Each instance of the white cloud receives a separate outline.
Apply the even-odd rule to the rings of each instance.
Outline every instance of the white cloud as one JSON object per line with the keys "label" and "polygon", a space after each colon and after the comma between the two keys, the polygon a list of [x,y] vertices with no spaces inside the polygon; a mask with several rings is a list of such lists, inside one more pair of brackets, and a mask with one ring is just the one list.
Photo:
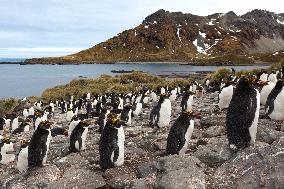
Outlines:
{"label": "white cloud", "polygon": [[263,9],[280,13],[284,13],[283,0],[272,0],[268,2],[263,0],[240,0],[236,1],[220,0],[174,0],[145,0],[141,1],[125,0],[103,0],[31,0],[0,0],[0,47],[44,47],[48,46],[57,47],[66,46],[87,48],[114,36],[124,30],[135,27],[141,23],[145,17],[160,9],[172,11],[178,11],[205,16],[216,12],[225,13],[232,10],[238,15],[243,14],[254,9]]}

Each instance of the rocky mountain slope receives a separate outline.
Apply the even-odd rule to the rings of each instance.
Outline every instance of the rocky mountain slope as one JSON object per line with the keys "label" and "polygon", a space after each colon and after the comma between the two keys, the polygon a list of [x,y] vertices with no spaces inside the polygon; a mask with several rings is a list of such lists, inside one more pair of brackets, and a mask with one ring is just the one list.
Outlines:
{"label": "rocky mountain slope", "polygon": [[[98,164],[99,157],[98,146],[100,135],[97,130],[98,126],[94,124],[90,127],[86,144],[86,150],[76,153],[68,153],[69,141],[67,137],[57,136],[52,139],[47,164],[43,167],[32,169],[26,174],[19,174],[14,163],[8,166],[0,165],[0,188],[107,188],[120,188],[143,189],[162,188],[166,189],[215,188],[283,188],[284,180],[284,152],[284,139],[282,122],[261,119],[259,123],[256,144],[235,153],[228,148],[225,125],[226,111],[219,112],[215,107],[218,98],[217,93],[213,94],[207,94],[203,97],[195,99],[193,110],[201,111],[201,119],[196,121],[195,127],[192,138],[185,156],[165,156],[166,139],[169,132],[170,126],[161,129],[152,129],[148,123],[149,113],[152,105],[144,109],[142,115],[134,119],[133,126],[124,127],[126,137],[125,146],[125,162],[123,166],[109,169],[103,173]],[[59,114],[60,110],[56,109],[56,115],[51,120],[57,126],[69,126],[65,118],[66,114]],[[181,110],[179,106],[181,98],[172,103],[172,120],[170,125],[176,120]],[[19,139],[29,139],[32,132],[16,136],[16,146],[19,147]],[[262,106],[261,114],[265,114]]]}
{"label": "rocky mountain slope", "polygon": [[[284,15],[262,10],[254,10],[238,17],[233,11],[224,14],[218,13],[207,16],[200,16],[178,12],[171,12],[163,10],[159,10],[146,18],[140,25],[132,29],[124,31],[116,36],[91,48],[82,51],[68,56],[54,58],[32,59],[27,60],[26,63],[66,63],[70,62],[85,63],[133,62],[141,61],[145,62],[154,61],[173,61],[192,62],[196,61],[217,62],[224,62],[232,61],[237,63],[242,62],[254,62],[258,60],[264,60],[268,61],[272,59],[280,60],[284,55],[282,50],[284,50]],[[272,58],[266,58],[271,54]]]}

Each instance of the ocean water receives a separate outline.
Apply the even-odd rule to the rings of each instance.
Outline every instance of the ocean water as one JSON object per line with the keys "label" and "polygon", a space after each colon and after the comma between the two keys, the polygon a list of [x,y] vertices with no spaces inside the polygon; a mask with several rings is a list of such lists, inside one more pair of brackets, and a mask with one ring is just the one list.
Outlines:
{"label": "ocean water", "polygon": [[[39,96],[45,89],[59,85],[68,83],[68,82],[81,76],[91,78],[95,78],[103,74],[114,75],[110,70],[138,70],[154,74],[165,75],[176,73],[189,73],[199,71],[214,71],[218,69],[218,66],[197,66],[173,64],[148,64],[103,64],[81,65],[32,65],[0,64],[0,99],[12,97],[18,98],[22,98],[26,96]],[[233,67],[237,70],[246,70],[258,67],[266,67],[264,66],[228,66],[229,68]]]}

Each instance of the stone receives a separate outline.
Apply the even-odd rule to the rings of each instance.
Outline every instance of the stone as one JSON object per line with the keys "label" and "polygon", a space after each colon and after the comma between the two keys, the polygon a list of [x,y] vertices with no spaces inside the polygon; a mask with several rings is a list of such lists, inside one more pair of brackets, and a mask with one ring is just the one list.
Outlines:
{"label": "stone", "polygon": [[62,169],[66,169],[72,166],[72,167],[76,167],[80,168],[84,167],[88,167],[88,166],[90,162],[83,157],[78,153],[72,153],[55,161],[54,164],[58,166],[58,167]]}
{"label": "stone", "polygon": [[144,178],[149,176],[156,175],[157,171],[156,164],[154,163],[146,163],[139,165],[137,168],[137,176],[140,178]]}
{"label": "stone", "polygon": [[229,159],[233,156],[233,152],[229,148],[227,139],[224,137],[220,138],[210,138],[210,139],[207,145],[202,145],[198,146],[196,151],[194,152],[193,156],[197,157],[198,159],[209,166],[219,166]]}
{"label": "stone", "polygon": [[35,185],[41,188],[47,187],[50,183],[55,181],[59,179],[61,175],[61,171],[54,165],[45,165],[47,166],[40,167],[36,167],[28,169],[27,178],[27,186]]}
{"label": "stone", "polygon": [[256,140],[270,144],[274,142],[281,134],[280,132],[269,128],[264,127],[266,126],[259,125],[258,128]]}
{"label": "stone", "polygon": [[225,134],[225,127],[223,126],[211,126],[213,127],[209,127],[203,134],[203,136],[208,138],[220,136]]}
{"label": "stone", "polygon": [[235,158],[233,158],[222,165],[217,169],[214,175],[214,185],[223,188],[248,188],[252,189],[265,188],[283,188],[284,184],[284,136],[271,144],[270,146],[265,143],[258,142],[254,145],[239,151],[237,153]]}
{"label": "stone", "polygon": [[69,189],[78,188],[83,189],[96,188],[100,188],[106,185],[105,181],[101,175],[91,171],[91,170],[80,168],[74,168],[72,167],[65,171],[61,179],[60,179],[53,183],[49,185],[49,188],[52,189],[64,188]]}
{"label": "stone", "polygon": [[200,189],[205,189],[205,181],[204,166],[197,158],[189,156],[179,156],[176,155],[172,156],[161,157],[157,163],[158,174],[155,184],[155,188],[168,189],[189,189],[193,188]]}

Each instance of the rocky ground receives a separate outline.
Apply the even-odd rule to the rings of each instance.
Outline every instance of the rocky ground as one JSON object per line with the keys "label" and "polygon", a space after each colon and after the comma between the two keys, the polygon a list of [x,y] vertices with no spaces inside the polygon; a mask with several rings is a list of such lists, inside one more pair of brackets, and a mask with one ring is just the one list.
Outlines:
{"label": "rocky ground", "polygon": [[[284,184],[284,138],[282,122],[261,119],[259,123],[256,145],[252,146],[234,153],[228,149],[225,126],[226,111],[219,112],[215,105],[217,101],[217,94],[207,94],[203,97],[196,98],[194,109],[202,113],[201,119],[197,120],[191,141],[185,156],[165,156],[166,140],[170,126],[162,129],[152,129],[148,124],[149,108],[145,108],[142,115],[134,120],[133,126],[124,128],[126,137],[125,146],[125,162],[123,166],[110,169],[104,172],[101,171],[98,163],[99,157],[98,147],[100,135],[97,131],[98,126],[94,125],[90,127],[87,142],[87,149],[79,153],[68,153],[69,140],[65,137],[59,136],[53,138],[48,156],[48,165],[30,170],[24,174],[20,174],[17,170],[14,163],[8,166],[0,165],[0,185],[4,188],[22,189],[27,188],[121,188],[141,189],[162,188],[166,189],[207,188],[283,188]],[[180,111],[180,97],[173,105],[173,112],[171,125],[176,119]],[[52,120],[59,126],[68,126],[63,114],[57,114]],[[17,141],[21,138],[29,138],[31,133],[27,133],[17,137]],[[15,144],[19,147],[19,141]]]}

